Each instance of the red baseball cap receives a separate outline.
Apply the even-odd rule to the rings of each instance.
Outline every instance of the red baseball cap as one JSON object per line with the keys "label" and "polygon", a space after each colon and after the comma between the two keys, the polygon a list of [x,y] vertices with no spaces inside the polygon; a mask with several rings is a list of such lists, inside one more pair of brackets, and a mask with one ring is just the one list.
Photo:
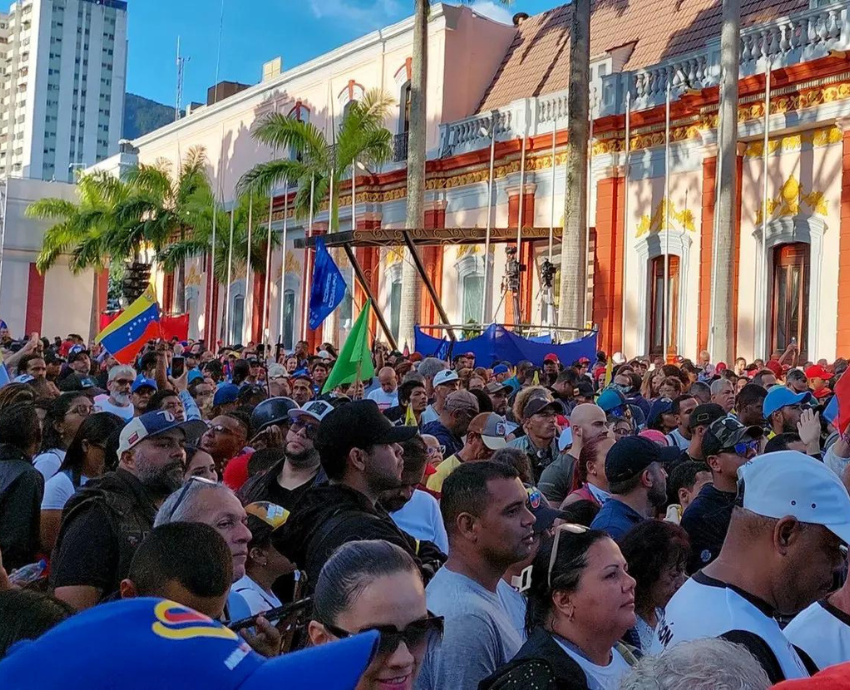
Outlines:
{"label": "red baseball cap", "polygon": [[765,368],[766,368],[773,372],[776,377],[781,377],[783,373],[783,369],[781,365],[778,360],[771,360],[766,363]]}
{"label": "red baseball cap", "polygon": [[825,368],[819,365],[812,365],[805,370],[805,375],[809,378],[818,378],[828,380],[832,378],[832,373]]}
{"label": "red baseball cap", "polygon": [[816,674],[810,678],[784,681],[774,686],[774,690],[850,690],[850,663],[843,663],[828,668]]}
{"label": "red baseball cap", "polygon": [[554,353],[550,353],[545,356],[543,361],[545,362],[550,361],[557,363],[559,363],[559,359],[557,355]]}

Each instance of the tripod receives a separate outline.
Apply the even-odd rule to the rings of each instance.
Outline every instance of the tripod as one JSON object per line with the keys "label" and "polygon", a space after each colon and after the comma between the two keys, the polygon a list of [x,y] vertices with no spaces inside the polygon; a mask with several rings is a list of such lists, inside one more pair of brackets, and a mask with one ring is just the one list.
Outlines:
{"label": "tripod", "polygon": [[526,269],[517,259],[517,250],[513,247],[506,247],[506,253],[508,257],[506,268],[506,272],[501,285],[501,295],[500,300],[493,314],[497,314],[505,299],[508,292],[512,292],[512,300],[516,323],[522,323],[522,316],[520,308],[520,273]]}
{"label": "tripod", "polygon": [[541,274],[541,289],[538,294],[541,298],[541,314],[543,323],[550,326],[556,326],[556,313],[553,286],[556,268],[548,259],[544,259],[540,272]]}

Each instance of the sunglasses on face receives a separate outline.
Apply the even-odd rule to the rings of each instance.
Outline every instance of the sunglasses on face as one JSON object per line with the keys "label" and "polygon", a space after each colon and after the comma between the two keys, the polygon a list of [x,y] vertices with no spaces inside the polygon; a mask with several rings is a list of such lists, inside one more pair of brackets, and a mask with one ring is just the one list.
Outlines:
{"label": "sunglasses on face", "polygon": [[561,535],[564,532],[569,532],[573,534],[582,534],[589,531],[589,527],[573,523],[566,523],[559,525],[556,529],[547,575],[547,582],[550,589],[552,585],[552,577],[554,565],[557,559],[558,548]]}
{"label": "sunglasses on face", "polygon": [[238,433],[221,424],[209,426],[208,430],[216,434],[236,435]]}
{"label": "sunglasses on face", "polygon": [[722,450],[721,452],[733,452],[738,455],[743,457],[747,456],[750,451],[757,452],[760,447],[760,440],[751,440],[749,441],[742,441],[737,443],[733,446]]}
{"label": "sunglasses on face", "polygon": [[426,618],[414,621],[401,630],[391,625],[381,625],[368,628],[355,632],[350,632],[329,624],[324,624],[325,628],[337,638],[342,639],[367,631],[377,631],[380,635],[376,656],[383,657],[393,654],[397,649],[400,643],[404,642],[408,650],[421,649],[427,645],[432,639],[441,639],[443,632],[443,617],[437,617],[429,614]]}
{"label": "sunglasses on face", "polygon": [[290,427],[296,433],[301,430],[304,430],[306,437],[310,440],[315,440],[318,432],[318,425],[308,423],[299,419],[294,421],[293,421]]}

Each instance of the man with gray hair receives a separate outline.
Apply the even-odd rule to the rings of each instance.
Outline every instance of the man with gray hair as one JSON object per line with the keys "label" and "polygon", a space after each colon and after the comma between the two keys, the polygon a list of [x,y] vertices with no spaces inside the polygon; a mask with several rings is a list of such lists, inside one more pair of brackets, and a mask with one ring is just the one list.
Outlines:
{"label": "man with gray hair", "polygon": [[430,401],[434,395],[434,387],[433,380],[437,373],[447,368],[446,363],[435,357],[426,357],[419,365],[416,370],[424,379],[426,391]]}
{"label": "man with gray hair", "polygon": [[721,687],[730,690],[767,690],[772,684],[764,670],[750,652],[743,646],[718,638],[703,638],[680,644],[656,656],[645,655],[621,682],[620,690],[714,690]]}
{"label": "man with gray hair", "polygon": [[479,412],[478,400],[473,394],[465,390],[459,390],[449,394],[438,420],[424,425],[421,433],[435,436],[446,449],[445,453],[447,457],[458,453],[464,446],[464,437],[471,421]]}
{"label": "man with gray hair", "polygon": [[697,399],[698,404],[708,404],[711,400],[711,390],[709,385],[701,381],[693,382],[687,392],[687,393]]}
{"label": "man with gray hair", "polygon": [[94,403],[103,412],[109,412],[118,416],[127,421],[133,420],[134,414],[134,407],[132,401],[131,387],[136,377],[136,371],[129,365],[116,365],[109,370],[107,384],[108,394],[102,394],[94,398]]}
{"label": "man with gray hair", "polygon": [[720,405],[723,409],[725,413],[729,414],[734,407],[735,399],[735,388],[731,381],[722,378],[716,380],[712,383],[710,388],[711,394],[710,402]]}

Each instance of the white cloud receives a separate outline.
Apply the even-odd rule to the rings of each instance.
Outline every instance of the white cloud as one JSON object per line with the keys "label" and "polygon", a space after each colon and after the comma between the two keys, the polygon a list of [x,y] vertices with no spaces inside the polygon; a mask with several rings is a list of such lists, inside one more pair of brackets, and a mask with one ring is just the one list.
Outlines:
{"label": "white cloud", "polygon": [[507,24],[512,24],[513,12],[508,8],[491,0],[478,0],[470,5],[474,11],[478,14],[496,21]]}
{"label": "white cloud", "polygon": [[399,0],[310,0],[311,9],[317,18],[352,25],[359,29],[366,30],[374,29],[396,21],[399,17],[404,15],[404,9]]}

